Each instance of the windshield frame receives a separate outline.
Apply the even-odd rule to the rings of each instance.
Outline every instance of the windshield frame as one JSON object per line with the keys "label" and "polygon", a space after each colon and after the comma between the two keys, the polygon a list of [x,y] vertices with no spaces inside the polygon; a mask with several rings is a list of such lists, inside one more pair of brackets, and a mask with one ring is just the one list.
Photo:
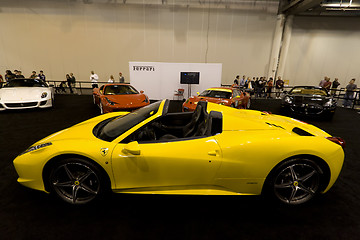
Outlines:
{"label": "windshield frame", "polygon": [[[231,99],[232,95],[232,91],[226,91],[215,89],[208,89],[206,90],[205,90],[198,96],[201,97],[217,98],[222,99]],[[215,92],[220,92],[224,94],[228,94],[230,96],[224,97],[220,97],[212,96],[208,96],[212,93],[214,93]],[[206,94],[208,95],[205,95]]]}
{"label": "windshield frame", "polygon": [[[292,88],[289,92],[289,94],[303,95],[314,96],[327,96],[325,97],[329,96],[329,95],[328,91],[325,88],[315,87],[300,86]],[[316,91],[321,91],[325,93],[325,95],[315,94],[317,93],[308,94],[293,92],[293,91],[297,89],[300,89],[311,90],[315,92]]]}
{"label": "windshield frame", "polygon": [[[48,87],[47,83],[40,79],[24,79],[16,78],[11,80],[3,86],[3,88],[7,88],[24,87],[44,87],[48,88],[49,86]],[[19,82],[21,82],[25,85],[26,85],[26,82],[33,82],[32,86],[18,86],[14,85]],[[35,86],[33,85],[39,84],[39,86]]]}
{"label": "windshield frame", "polygon": [[[124,95],[128,95],[139,94],[139,92],[134,87],[130,85],[118,84],[112,84],[110,85],[105,85],[103,89],[102,88],[103,94],[104,95],[112,95],[117,96],[122,95],[120,96]],[[112,88],[116,88],[117,86],[117,88],[124,87],[129,88],[126,90],[130,90],[132,92],[130,93],[121,93],[113,94],[109,94],[109,92],[107,92],[107,90]]]}
{"label": "windshield frame", "polygon": [[[158,101],[156,102],[141,108],[133,112],[111,119],[106,119],[102,121],[95,126],[93,130],[93,134],[99,139],[109,142],[116,140],[116,142],[120,142],[124,138],[125,138],[134,131],[148,122],[165,114],[167,110],[168,100]],[[162,113],[159,111],[163,109]]]}

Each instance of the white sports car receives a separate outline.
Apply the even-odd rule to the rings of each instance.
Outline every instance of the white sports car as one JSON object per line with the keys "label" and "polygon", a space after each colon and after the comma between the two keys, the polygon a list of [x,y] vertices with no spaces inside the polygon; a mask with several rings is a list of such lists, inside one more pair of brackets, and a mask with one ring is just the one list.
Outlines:
{"label": "white sports car", "polygon": [[0,111],[8,109],[15,109],[40,108],[47,108],[53,106],[54,92],[53,87],[49,87],[47,83],[39,79],[13,79],[2,87],[0,90]]}

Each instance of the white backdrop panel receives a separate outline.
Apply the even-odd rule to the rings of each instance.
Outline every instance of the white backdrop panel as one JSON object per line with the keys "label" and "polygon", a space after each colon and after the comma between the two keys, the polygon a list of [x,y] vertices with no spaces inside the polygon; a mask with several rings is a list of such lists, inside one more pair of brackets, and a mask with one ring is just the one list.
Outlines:
{"label": "white backdrop panel", "polygon": [[191,96],[210,87],[218,87],[221,85],[222,67],[222,63],[173,63],[151,62],[129,62],[130,82],[133,86],[139,90],[144,90],[150,99],[165,99],[163,98],[173,99],[175,91],[178,89],[185,89],[184,97],[187,98],[189,95],[187,84],[180,84],[180,72],[200,72],[200,80],[198,85],[191,85]]}

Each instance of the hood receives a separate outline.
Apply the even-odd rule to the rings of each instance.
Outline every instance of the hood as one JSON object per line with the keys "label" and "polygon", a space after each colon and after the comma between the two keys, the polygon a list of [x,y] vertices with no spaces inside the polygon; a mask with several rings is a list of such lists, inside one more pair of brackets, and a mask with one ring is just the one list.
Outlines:
{"label": "hood", "polygon": [[252,110],[242,110],[231,108],[225,107],[220,105],[208,103],[208,112],[212,110],[221,112],[226,116],[223,120],[223,131],[236,131],[273,130],[292,132],[294,128],[298,128],[311,134],[316,136],[329,137],[330,135],[318,128],[314,126],[298,120],[291,118],[273,114],[270,114],[258,111]]}
{"label": "hood", "polygon": [[146,98],[146,96],[147,95],[139,93],[141,94],[136,94],[118,95],[103,95],[111,101],[119,104],[119,105],[132,107],[135,104],[139,104],[143,102]]}
{"label": "hood", "polygon": [[40,99],[43,92],[48,92],[46,93],[50,94],[50,89],[41,87],[17,87],[19,88],[13,87],[15,88],[1,88],[0,91],[0,96],[2,101],[30,101],[36,99]]}
{"label": "hood", "polygon": [[100,122],[109,118],[116,117],[123,115],[128,114],[128,112],[112,112],[114,113],[109,113],[98,116],[85,121],[68,128],[55,133],[45,138],[34,144],[35,145],[41,143],[58,141],[62,140],[66,140],[83,139],[91,141],[92,140],[100,140],[94,136],[93,132],[93,128]]}

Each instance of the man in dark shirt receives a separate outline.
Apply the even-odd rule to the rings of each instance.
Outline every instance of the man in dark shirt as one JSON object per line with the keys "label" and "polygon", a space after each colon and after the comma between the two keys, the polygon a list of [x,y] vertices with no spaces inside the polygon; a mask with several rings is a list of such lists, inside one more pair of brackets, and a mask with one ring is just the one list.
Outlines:
{"label": "man in dark shirt", "polygon": [[343,107],[350,108],[352,104],[352,100],[354,99],[354,94],[357,87],[357,85],[353,82],[355,82],[355,78],[353,78],[346,87],[346,91],[344,96],[344,100]]}
{"label": "man in dark shirt", "polygon": [[280,98],[281,91],[283,91],[284,86],[284,82],[279,75],[278,78],[275,83],[275,86],[276,98]]}

